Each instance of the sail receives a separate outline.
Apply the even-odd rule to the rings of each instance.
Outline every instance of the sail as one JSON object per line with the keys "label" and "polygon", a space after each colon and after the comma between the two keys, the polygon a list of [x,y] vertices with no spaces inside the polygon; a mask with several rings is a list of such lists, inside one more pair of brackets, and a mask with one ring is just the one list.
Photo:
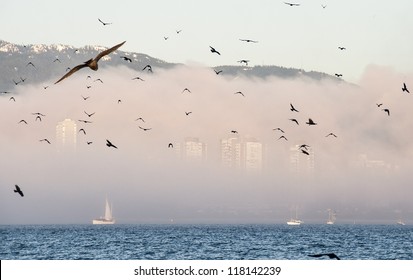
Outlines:
{"label": "sail", "polygon": [[112,220],[112,213],[111,208],[107,199],[106,198],[105,214],[104,218],[107,220]]}

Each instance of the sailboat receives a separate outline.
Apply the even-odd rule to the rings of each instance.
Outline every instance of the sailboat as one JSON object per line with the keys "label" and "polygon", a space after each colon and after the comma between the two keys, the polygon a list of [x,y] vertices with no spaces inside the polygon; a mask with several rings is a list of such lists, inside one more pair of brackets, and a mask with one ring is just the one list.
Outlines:
{"label": "sailboat", "polygon": [[328,209],[329,215],[328,219],[326,223],[326,224],[331,225],[333,225],[335,222],[335,213],[330,209]]}
{"label": "sailboat", "polygon": [[403,225],[401,226],[407,225],[401,220],[403,219],[399,219],[397,222],[398,225]]}
{"label": "sailboat", "polygon": [[291,218],[288,222],[287,220],[287,225],[292,225],[296,226],[297,225],[302,225],[300,224],[304,222],[298,219],[297,208],[296,209],[295,218]]}
{"label": "sailboat", "polygon": [[98,219],[93,219],[92,223],[95,224],[101,224],[99,225],[108,224],[115,224],[115,220],[113,218],[112,214],[112,210],[110,206],[107,197],[106,200],[105,209],[105,213],[104,217],[102,217]]}

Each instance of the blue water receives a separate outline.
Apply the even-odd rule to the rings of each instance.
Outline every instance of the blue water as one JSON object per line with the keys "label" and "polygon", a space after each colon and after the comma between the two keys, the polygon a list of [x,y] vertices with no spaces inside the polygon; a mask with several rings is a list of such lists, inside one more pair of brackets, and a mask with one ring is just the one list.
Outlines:
{"label": "blue water", "polygon": [[376,260],[399,259],[413,260],[413,226],[383,225],[304,225],[296,227],[284,225],[105,225],[0,225],[0,259],[62,259],[67,260],[84,259],[132,260],[136,259],[155,260],[196,260],[200,259],[217,260],[243,260],[269,259],[288,260],[302,260],[311,259],[308,254],[328,253],[333,252],[342,259],[357,260]]}

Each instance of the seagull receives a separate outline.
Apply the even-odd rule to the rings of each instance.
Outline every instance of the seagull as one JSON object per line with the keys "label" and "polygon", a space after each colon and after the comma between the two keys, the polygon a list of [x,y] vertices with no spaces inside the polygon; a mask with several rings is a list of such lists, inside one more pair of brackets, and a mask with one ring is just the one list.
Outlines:
{"label": "seagull", "polygon": [[132,80],[138,80],[145,81],[143,79],[139,77],[134,77],[136,78],[132,78]]}
{"label": "seagull", "polygon": [[109,140],[106,140],[106,146],[108,147],[112,147],[117,149],[117,146],[113,145]]}
{"label": "seagull", "polygon": [[336,136],[334,133],[330,133],[328,134],[324,137],[335,136],[333,137],[337,138],[337,134]]}
{"label": "seagull", "polygon": [[146,128],[139,126],[138,126],[141,130],[146,131],[153,129],[151,128]]}
{"label": "seagull", "polygon": [[185,93],[183,92],[188,91],[190,94],[191,92],[188,88],[184,88],[186,89],[183,89],[182,93]]}
{"label": "seagull", "polygon": [[307,255],[310,257],[314,257],[318,258],[323,256],[327,256],[331,259],[333,259],[340,260],[340,259],[336,254],[332,253],[323,253],[325,254],[321,254]]}
{"label": "seagull", "polygon": [[223,70],[218,70],[218,71],[214,69],[214,70],[217,76],[218,75],[223,72],[221,71]]}
{"label": "seagull", "polygon": [[283,135],[279,137],[278,140],[283,139],[287,141],[289,140]]}
{"label": "seagull", "polygon": [[152,68],[151,65],[147,64],[149,65],[147,65],[141,70],[143,71],[147,69],[148,69],[148,72],[152,72]]}
{"label": "seagull", "polygon": [[82,100],[86,100],[90,98],[90,96],[83,97],[85,96],[82,95],[80,96],[84,99]]}
{"label": "seagull", "polygon": [[136,121],[141,120],[142,122],[146,122],[145,121],[142,117],[140,117],[135,120]]}
{"label": "seagull", "polygon": [[403,82],[403,86],[402,90],[403,92],[406,91],[408,93],[410,93],[408,89],[407,88],[406,84],[404,83]]}
{"label": "seagull", "polygon": [[317,125],[317,123],[315,123],[310,117],[307,123],[306,121],[306,124],[311,125]]}
{"label": "seagull", "polygon": [[188,116],[190,114],[192,114],[191,110],[190,112],[186,112],[184,113]]}
{"label": "seagull", "polygon": [[221,55],[220,52],[219,53],[216,49],[211,46],[208,47],[210,47],[210,51],[213,53],[218,53],[216,54]]}
{"label": "seagull", "polygon": [[298,112],[300,111],[296,110],[292,103],[290,103],[290,110],[293,112]]}
{"label": "seagull", "polygon": [[90,59],[82,64],[78,65],[73,68],[61,78],[57,81],[54,83],[56,84],[68,77],[77,71],[83,68],[88,67],[93,70],[96,71],[98,70],[98,62],[102,57],[107,55],[116,50],[123,45],[126,41],[123,42],[108,49],[98,54],[95,58],[91,59]]}
{"label": "seagull", "polygon": [[387,116],[390,116],[390,112],[389,109],[385,108],[386,109],[381,109],[389,115]]}
{"label": "seagull", "polygon": [[239,94],[243,96],[244,97],[246,96],[240,91],[238,91],[233,94]]}
{"label": "seagull", "polygon": [[128,57],[125,56],[121,56],[119,57],[126,61],[131,62],[132,62],[132,59]]}
{"label": "seagull", "polygon": [[27,124],[27,120],[26,122],[24,119],[21,120],[17,123],[23,123]]}
{"label": "seagull", "polygon": [[298,119],[288,119],[294,122],[298,125],[299,125],[298,121],[296,120]]}
{"label": "seagull", "polygon": [[95,113],[96,112],[90,113],[90,114],[85,111],[83,112],[89,117],[93,116]]}
{"label": "seagull", "polygon": [[22,191],[18,185],[15,185],[15,190],[13,191],[17,193],[22,197],[24,197],[24,195]]}
{"label": "seagull", "polygon": [[46,139],[42,139],[38,141],[43,142],[47,142],[48,144],[52,144],[51,143],[48,139],[44,138]]}
{"label": "seagull", "polygon": [[95,79],[94,82],[100,81],[99,82],[103,83],[103,81],[99,78],[97,79]]}
{"label": "seagull", "polygon": [[98,17],[98,21],[102,23],[104,26],[112,24],[113,23],[104,22],[100,19]]}
{"label": "seagull", "polygon": [[238,40],[250,43],[258,43],[258,41],[247,39],[240,39]]}
{"label": "seagull", "polygon": [[279,128],[275,128],[272,130],[278,130],[282,132],[283,133],[285,133],[282,129],[278,127]]}
{"label": "seagull", "polygon": [[14,101],[15,102],[16,101],[14,97],[13,96],[9,98],[9,101]]}
{"label": "seagull", "polygon": [[78,132],[80,132],[78,133],[83,132],[84,135],[86,135],[86,133],[84,129],[82,127],[81,130],[80,128]]}
{"label": "seagull", "polygon": [[296,3],[292,3],[284,2],[285,4],[291,6],[291,7],[296,6],[300,6],[300,4]]}
{"label": "seagull", "polygon": [[247,60],[243,59],[236,62],[243,63],[247,66],[248,66],[248,64],[249,60]]}
{"label": "seagull", "polygon": [[168,146],[168,148],[173,148],[173,144],[171,143],[169,143]]}

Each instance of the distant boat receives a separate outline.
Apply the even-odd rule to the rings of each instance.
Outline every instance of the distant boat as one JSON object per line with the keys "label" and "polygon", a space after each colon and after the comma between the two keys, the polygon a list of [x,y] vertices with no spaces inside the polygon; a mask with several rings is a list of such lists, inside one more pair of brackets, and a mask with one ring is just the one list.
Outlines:
{"label": "distant boat", "polygon": [[406,225],[400,218],[397,222],[398,225],[404,225],[402,226]]}
{"label": "distant boat", "polygon": [[115,220],[113,218],[112,214],[112,210],[110,206],[107,197],[106,200],[105,209],[105,213],[104,217],[102,217],[98,219],[93,219],[92,223],[95,224],[101,224],[99,225],[108,224],[115,224]]}
{"label": "distant boat", "polygon": [[333,225],[334,224],[336,219],[335,217],[335,213],[330,209],[328,209],[329,215],[328,219],[326,223],[326,224],[331,225]]}
{"label": "distant boat", "polygon": [[297,209],[296,208],[295,218],[291,218],[288,222],[287,220],[287,225],[297,226],[302,224],[304,222],[298,219]]}

